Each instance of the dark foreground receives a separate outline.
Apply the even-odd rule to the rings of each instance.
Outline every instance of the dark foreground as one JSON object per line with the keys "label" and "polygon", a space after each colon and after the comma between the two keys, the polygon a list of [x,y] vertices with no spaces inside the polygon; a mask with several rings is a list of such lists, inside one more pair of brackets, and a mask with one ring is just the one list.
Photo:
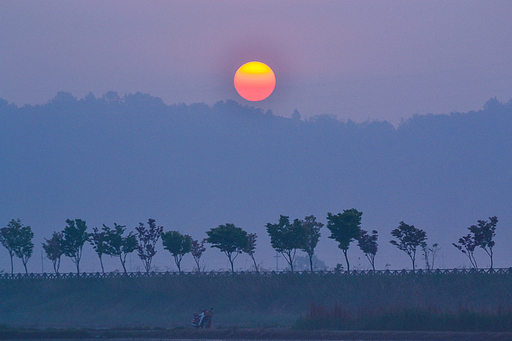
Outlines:
{"label": "dark foreground", "polygon": [[[93,331],[101,331],[101,337],[135,337],[139,334],[158,338],[193,339],[197,338],[224,339],[232,334],[239,339],[318,339],[332,335],[335,340],[346,334],[330,334],[323,330],[352,331],[359,330],[367,341],[380,334],[379,339],[395,339],[395,331],[404,331],[404,339],[446,340],[444,332],[495,333],[512,333],[512,273],[415,273],[393,274],[292,273],[272,274],[158,274],[154,276],[128,277],[0,279],[0,333],[13,338],[14,327],[24,336],[56,332],[59,339],[89,338]],[[206,334],[195,335],[190,326],[193,313],[209,307],[214,307],[214,328]],[[420,338],[414,335],[437,335]],[[456,334],[459,340],[461,335],[481,335],[477,334]],[[409,334],[416,331],[428,334]],[[354,339],[351,334],[343,339]],[[65,336],[72,331],[73,337]]]}
{"label": "dark foreground", "polygon": [[302,331],[285,328],[264,328],[260,329],[240,328],[234,328],[203,330],[187,329],[157,330],[51,330],[0,330],[0,340],[96,340],[100,339],[123,340],[145,340],[149,339],[156,340],[410,340],[433,340],[442,341],[447,340],[468,341],[487,340],[491,341],[512,340],[512,333],[478,332],[423,332],[401,331]]}

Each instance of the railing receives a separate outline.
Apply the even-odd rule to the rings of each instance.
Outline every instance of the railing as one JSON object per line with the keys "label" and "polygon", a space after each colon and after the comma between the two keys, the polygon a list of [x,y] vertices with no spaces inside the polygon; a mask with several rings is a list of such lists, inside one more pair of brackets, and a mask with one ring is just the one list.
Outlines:
{"label": "railing", "polygon": [[[4,273],[0,273],[0,280],[22,280],[33,279],[37,280],[52,279],[76,279],[80,278],[84,279],[121,278],[164,278],[180,276],[222,276],[245,275],[262,276],[289,275],[293,273],[286,271],[262,271],[256,272],[252,271],[241,271],[233,273],[229,271],[189,272],[170,272],[165,272],[108,272],[104,273],[96,272],[90,273],[84,272],[79,274],[75,273],[31,273],[27,274],[21,273],[12,274]],[[365,276],[391,276],[414,275],[439,275],[462,274],[491,274],[512,275],[512,267],[507,268],[481,269],[472,269],[461,268],[457,269],[415,270],[365,270],[339,271],[317,271],[313,272],[307,271],[297,271],[292,274],[299,275],[312,275],[323,276],[342,275]]]}

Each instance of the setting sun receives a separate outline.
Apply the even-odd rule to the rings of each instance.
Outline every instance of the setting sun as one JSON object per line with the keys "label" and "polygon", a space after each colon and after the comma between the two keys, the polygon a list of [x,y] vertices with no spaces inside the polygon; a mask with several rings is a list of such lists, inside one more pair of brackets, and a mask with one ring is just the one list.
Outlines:
{"label": "setting sun", "polygon": [[239,95],[245,99],[251,101],[260,101],[266,99],[274,90],[276,83],[275,75],[271,68],[265,64],[257,61],[253,61],[245,64],[240,67],[235,74],[234,79],[234,85]]}

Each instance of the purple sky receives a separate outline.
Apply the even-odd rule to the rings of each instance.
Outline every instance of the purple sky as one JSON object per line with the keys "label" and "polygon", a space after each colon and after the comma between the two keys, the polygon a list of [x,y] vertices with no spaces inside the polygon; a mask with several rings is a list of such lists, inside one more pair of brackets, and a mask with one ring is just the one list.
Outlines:
{"label": "purple sky", "polygon": [[82,98],[91,90],[97,97],[112,89],[120,94],[142,92],[161,97],[166,104],[202,102],[212,104],[220,100],[233,99],[244,104],[251,104],[237,95],[232,84],[233,75],[240,65],[253,59],[265,62],[275,70],[277,81],[276,91],[269,99],[253,104],[288,118],[296,107],[304,117],[319,114],[333,114],[358,121],[369,119],[386,119],[394,123],[415,113],[445,113],[478,109],[490,98],[496,96],[501,102],[512,98],[512,1],[299,1],[295,0],[269,1],[90,1],[1,0],[0,5],[0,97],[19,105],[45,103],[61,90]]}

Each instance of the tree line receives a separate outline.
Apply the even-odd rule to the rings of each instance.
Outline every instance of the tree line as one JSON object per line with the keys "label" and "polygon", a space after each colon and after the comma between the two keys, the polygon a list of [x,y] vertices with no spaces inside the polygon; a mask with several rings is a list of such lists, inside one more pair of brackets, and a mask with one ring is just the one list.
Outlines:
{"label": "tree line", "polygon": [[[141,223],[135,227],[135,232],[126,232],[126,226],[115,223],[113,229],[104,224],[101,229],[95,227],[88,233],[86,221],[80,219],[68,220],[63,231],[53,233],[51,238],[42,243],[46,256],[52,263],[54,271],[58,274],[62,256],[69,257],[79,273],[83,247],[87,242],[91,245],[98,256],[103,274],[104,273],[103,256],[118,257],[126,274],[126,257],[136,250],[146,272],[151,272],[153,258],[157,252],[156,246],[160,240],[163,246],[172,256],[179,272],[182,272],[181,261],[186,254],[191,254],[196,264],[195,271],[200,272],[200,260],[206,248],[205,243],[225,254],[233,273],[235,259],[242,253],[249,255],[253,262],[255,271],[260,272],[255,256],[257,236],[231,223],[222,224],[207,231],[205,239],[195,240],[191,236],[175,231],[164,231],[162,226],[157,226],[155,219],[149,219],[147,224]],[[313,258],[324,224],[317,221],[313,215],[291,221],[289,216],[281,215],[277,223],[266,223],[266,229],[273,249],[282,255],[288,264],[290,271],[294,273],[294,263],[297,250],[306,253],[309,259],[310,271],[314,271]],[[351,271],[348,253],[351,244],[355,241],[375,272],[375,259],[378,249],[378,230],[369,232],[361,228],[362,212],[352,208],[337,214],[327,213],[327,228],[330,232],[329,238],[336,241],[344,256],[347,271]],[[393,238],[390,242],[411,259],[413,272],[415,271],[417,253],[421,252],[428,271],[434,269],[436,256],[440,248],[438,243],[428,245],[425,231],[401,221],[398,227],[390,231]],[[477,247],[483,249],[490,258],[490,268],[493,269],[493,249],[495,245],[494,239],[498,218],[494,216],[486,220],[478,220],[477,224],[468,227],[469,233],[451,244],[467,256],[473,268],[478,268],[474,253]],[[32,241],[34,234],[30,226],[26,226],[18,219],[12,219],[6,226],[0,229],[0,242],[7,250],[10,257],[11,273],[14,273],[13,257],[20,258],[27,274],[27,264],[32,255],[34,246]],[[339,271],[343,267],[338,265]]]}

